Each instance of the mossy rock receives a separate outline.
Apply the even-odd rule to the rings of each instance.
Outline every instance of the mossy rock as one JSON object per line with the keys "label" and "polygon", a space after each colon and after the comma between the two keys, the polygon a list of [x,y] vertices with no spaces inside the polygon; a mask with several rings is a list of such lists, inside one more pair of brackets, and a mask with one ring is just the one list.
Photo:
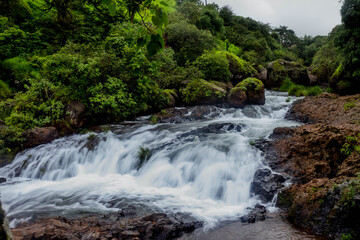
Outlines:
{"label": "mossy rock", "polygon": [[175,107],[177,99],[178,99],[178,95],[175,90],[171,89],[165,89],[163,92],[167,100],[167,103],[165,107]]}
{"label": "mossy rock", "polygon": [[269,63],[268,68],[268,77],[266,81],[265,82],[266,87],[270,88],[279,87],[281,86],[283,82],[286,78],[290,78],[291,80],[297,84],[306,85],[310,85],[310,77],[309,79],[307,68],[301,64],[297,62],[292,62],[281,59],[276,60],[276,61]]}
{"label": "mossy rock", "polygon": [[213,82],[209,82],[205,80],[201,79],[197,79],[199,80],[194,80],[188,83],[186,87],[182,91],[182,99],[184,103],[194,105],[211,104],[215,104],[224,102],[224,99],[226,95],[226,90],[218,86],[221,84],[216,84]]}
{"label": "mossy rock", "polygon": [[228,59],[229,63],[229,69],[231,73],[231,83],[236,84],[249,77],[257,73],[256,69],[251,65],[251,63],[244,60],[240,58],[234,54],[227,52],[226,53],[226,58]]}
{"label": "mossy rock", "polygon": [[248,104],[252,104],[261,105],[265,104],[265,92],[264,85],[259,79],[253,78],[247,78],[241,82],[236,85],[230,92],[228,96],[227,101],[232,107],[241,108],[245,107]]}

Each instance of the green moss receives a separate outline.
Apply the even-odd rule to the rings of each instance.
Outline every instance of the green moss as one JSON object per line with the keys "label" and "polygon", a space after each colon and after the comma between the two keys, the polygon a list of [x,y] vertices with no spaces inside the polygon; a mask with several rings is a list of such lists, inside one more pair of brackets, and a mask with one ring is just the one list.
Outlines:
{"label": "green moss", "polygon": [[224,98],[226,95],[226,91],[213,83],[206,81],[202,79],[197,79],[199,80],[194,80],[189,83],[186,87],[186,88],[182,90],[182,95],[184,102],[189,103],[203,99],[214,97],[215,97],[219,99]]}
{"label": "green moss", "polygon": [[230,71],[234,79],[235,78],[241,76],[242,78],[246,78],[251,76],[257,73],[257,72],[250,62],[248,62],[240,58],[234,54],[229,52],[226,52],[226,58],[228,58]]}
{"label": "green moss", "polygon": [[344,110],[347,111],[357,106],[356,105],[354,102],[348,102],[350,103],[345,103],[344,106]]}
{"label": "green moss", "polygon": [[153,114],[150,118],[151,125],[152,124],[156,124],[160,121],[159,120],[158,116],[154,115]]}
{"label": "green moss", "polygon": [[244,80],[235,86],[237,87],[235,88],[239,88],[245,91],[252,91],[257,92],[261,91],[264,87],[264,85],[259,79],[253,78],[248,78]]}
{"label": "green moss", "polygon": [[347,136],[345,142],[342,147],[341,149],[341,153],[346,156],[347,156],[351,155],[354,151],[358,151],[356,152],[360,153],[360,139],[359,141],[360,135],[359,138],[355,136]]}

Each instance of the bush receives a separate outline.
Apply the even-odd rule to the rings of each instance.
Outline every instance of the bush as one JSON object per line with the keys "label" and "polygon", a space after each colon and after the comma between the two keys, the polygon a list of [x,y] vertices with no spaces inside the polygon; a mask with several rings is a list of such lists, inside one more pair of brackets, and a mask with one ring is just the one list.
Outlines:
{"label": "bush", "polygon": [[322,93],[323,93],[323,91],[321,87],[317,86],[309,87],[301,85],[296,84],[292,82],[289,78],[286,78],[283,83],[279,89],[281,91],[290,93],[288,94],[290,95],[294,95],[298,97],[303,96],[316,96]]}
{"label": "bush", "polygon": [[213,36],[208,32],[204,30],[200,30],[195,26],[188,23],[184,21],[174,23],[170,24],[166,29],[167,43],[175,52],[175,57],[177,61],[180,66],[185,66],[186,62],[192,62],[196,60],[199,56],[203,54],[205,50],[211,50],[215,45],[215,40]]}
{"label": "bush", "polygon": [[206,52],[201,56],[198,58],[194,64],[197,67],[204,73],[204,76],[206,80],[211,80],[227,82],[230,80],[231,74],[230,70],[229,69],[229,62],[224,52],[217,51],[214,51],[210,52]]}
{"label": "bush", "polygon": [[11,94],[11,90],[8,85],[4,82],[0,80],[0,99],[4,99],[10,96]]}
{"label": "bush", "polygon": [[253,68],[253,67],[250,62],[248,62],[240,58],[234,54],[227,52],[226,51],[226,56],[229,62],[229,69],[231,73],[231,79],[234,84],[236,84],[242,80],[253,75],[258,72]]}

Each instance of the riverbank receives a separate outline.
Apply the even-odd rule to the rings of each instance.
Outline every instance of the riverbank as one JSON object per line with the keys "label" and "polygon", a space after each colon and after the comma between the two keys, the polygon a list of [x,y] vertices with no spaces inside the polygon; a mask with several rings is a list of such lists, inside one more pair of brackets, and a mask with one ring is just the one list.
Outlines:
{"label": "riverbank", "polygon": [[281,173],[294,183],[279,194],[277,206],[287,210],[287,219],[296,226],[307,229],[316,234],[322,235],[332,239],[358,239],[360,235],[360,221],[358,217],[360,213],[360,181],[359,177],[360,157],[359,147],[360,143],[360,95],[342,97],[332,94],[323,94],[316,97],[308,97],[295,103],[289,112],[287,118],[307,123],[302,126],[291,128],[276,128],[271,136],[274,141],[258,143],[257,145],[266,153],[266,162],[276,171]]}

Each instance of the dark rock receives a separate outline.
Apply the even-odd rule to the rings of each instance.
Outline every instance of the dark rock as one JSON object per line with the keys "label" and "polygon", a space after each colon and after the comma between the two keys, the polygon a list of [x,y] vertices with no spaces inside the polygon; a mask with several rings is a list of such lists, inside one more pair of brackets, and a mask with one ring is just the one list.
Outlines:
{"label": "dark rock", "polygon": [[214,124],[209,124],[208,126],[201,128],[195,129],[197,130],[190,131],[181,135],[180,138],[185,138],[189,136],[200,136],[204,134],[217,134],[231,132],[241,132],[243,126],[242,124],[224,123],[212,123]]}
{"label": "dark rock", "polygon": [[[215,106],[203,105],[205,106],[195,106],[187,108],[172,108],[166,109],[161,112],[154,115],[158,120],[159,123],[181,123],[185,122],[192,121],[207,119],[212,119],[219,116],[222,112]],[[228,112],[232,111],[229,108]]]}
{"label": "dark rock", "polygon": [[280,189],[284,187],[283,183],[285,182],[285,178],[282,176],[278,174],[272,174],[271,170],[267,169],[259,169],[259,170],[255,172],[254,179],[252,183],[251,184],[251,188],[250,190],[252,194],[259,196],[262,201],[266,203],[267,202],[271,202],[275,195]]}
{"label": "dark rock", "polygon": [[24,147],[28,148],[43,144],[48,143],[60,137],[60,135],[58,131],[55,127],[44,127],[42,128],[35,128],[31,130],[28,131],[26,135],[26,140],[24,144]]}
{"label": "dark rock", "polygon": [[86,108],[84,104],[80,102],[76,101],[72,101],[67,105],[66,110],[68,114],[68,115],[66,118],[67,121],[73,126],[77,128],[80,128],[85,122],[84,116],[85,114],[85,110]]}
{"label": "dark rock", "polygon": [[248,104],[263,105],[265,104],[265,90],[263,85],[261,89],[262,90],[257,91],[251,90],[246,91],[248,102]]}
{"label": "dark rock", "polygon": [[5,183],[7,181],[6,178],[4,178],[0,177],[0,184],[3,183]]}
{"label": "dark rock", "polygon": [[8,220],[4,211],[2,208],[1,203],[0,204],[0,239],[5,240],[11,240],[12,238],[12,233],[11,233]]}
{"label": "dark rock", "polygon": [[255,78],[247,78],[238,84],[232,89],[228,95],[227,99],[227,103],[231,106],[237,108],[242,108],[246,106],[248,104],[252,104],[261,105],[265,104],[265,95],[264,84],[259,80]]}
{"label": "dark rock", "polygon": [[244,222],[250,223],[254,223],[258,221],[264,221],[266,218],[267,211],[265,207],[259,204],[257,204],[248,214],[240,218],[241,221]]}

